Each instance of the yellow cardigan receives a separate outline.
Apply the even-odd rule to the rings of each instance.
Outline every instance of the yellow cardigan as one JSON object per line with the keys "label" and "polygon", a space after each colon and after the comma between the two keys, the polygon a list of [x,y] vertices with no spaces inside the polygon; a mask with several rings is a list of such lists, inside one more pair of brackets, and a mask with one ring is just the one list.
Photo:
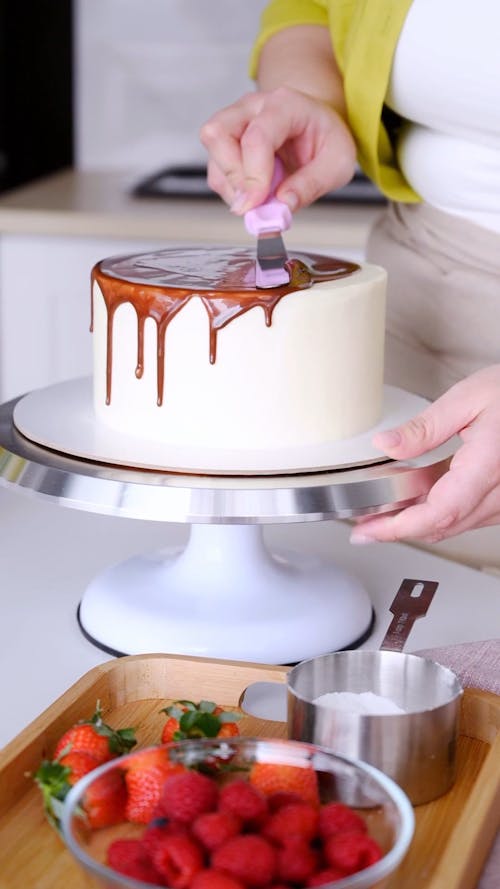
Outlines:
{"label": "yellow cardigan", "polygon": [[360,166],[385,195],[394,201],[415,202],[421,200],[399,170],[394,145],[397,129],[400,119],[384,106],[394,52],[400,32],[412,0],[271,0],[262,15],[260,32],[254,47],[250,63],[250,76],[255,77],[261,48],[271,35],[287,27],[305,24],[318,24],[329,28],[337,61],[342,74],[350,128],[356,141]]}

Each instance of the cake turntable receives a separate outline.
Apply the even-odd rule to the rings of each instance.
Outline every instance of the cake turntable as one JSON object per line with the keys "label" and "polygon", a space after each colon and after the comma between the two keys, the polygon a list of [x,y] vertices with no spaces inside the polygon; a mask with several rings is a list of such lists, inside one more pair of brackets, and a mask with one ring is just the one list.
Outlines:
{"label": "cake turntable", "polygon": [[[345,460],[336,468],[294,473],[251,475],[243,473],[203,475],[115,465],[95,458],[65,453],[61,443],[39,444],[35,428],[22,435],[23,398],[0,405],[0,484],[39,497],[52,499],[61,505],[91,512],[145,520],[191,524],[191,534],[186,548],[138,556],[110,568],[94,579],[82,596],[78,619],[83,634],[100,649],[114,655],[162,652],[269,663],[291,663],[329,651],[355,646],[369,634],[374,618],[369,592],[353,577],[331,562],[299,552],[271,552],[263,541],[263,525],[348,518],[400,509],[423,497],[448,466],[457,443],[453,440],[429,453],[408,461],[351,465]],[[404,419],[413,415],[425,401],[398,389]],[[57,386],[26,395],[27,405],[47,405]],[[78,389],[79,380],[69,384]]]}

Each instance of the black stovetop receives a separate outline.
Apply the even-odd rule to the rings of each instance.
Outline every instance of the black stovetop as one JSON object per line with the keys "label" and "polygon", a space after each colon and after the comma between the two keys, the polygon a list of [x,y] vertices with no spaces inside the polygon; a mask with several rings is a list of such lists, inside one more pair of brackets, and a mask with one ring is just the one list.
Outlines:
{"label": "black stovetop", "polygon": [[[211,199],[219,197],[209,187],[206,180],[206,167],[202,165],[190,164],[179,164],[166,167],[152,174],[145,177],[134,186],[132,192],[136,197],[148,197],[169,198],[174,197],[191,198],[207,198]],[[329,192],[318,200],[322,202],[326,201],[352,203],[365,203],[382,204],[386,202],[385,198],[371,181],[358,170],[349,184],[334,192]]]}

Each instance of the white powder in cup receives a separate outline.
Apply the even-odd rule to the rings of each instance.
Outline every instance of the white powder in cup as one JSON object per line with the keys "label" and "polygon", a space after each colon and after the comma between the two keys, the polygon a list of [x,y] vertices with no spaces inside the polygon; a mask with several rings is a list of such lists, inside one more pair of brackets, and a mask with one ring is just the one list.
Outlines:
{"label": "white powder in cup", "polygon": [[331,692],[322,694],[312,702],[336,710],[369,715],[402,714],[406,712],[397,705],[390,699],[369,691],[360,693],[346,692]]}

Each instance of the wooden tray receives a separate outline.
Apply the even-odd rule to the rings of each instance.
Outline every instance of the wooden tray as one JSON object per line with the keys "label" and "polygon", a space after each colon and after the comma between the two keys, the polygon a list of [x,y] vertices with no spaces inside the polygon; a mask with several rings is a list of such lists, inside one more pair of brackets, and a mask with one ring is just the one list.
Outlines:
{"label": "wooden tray", "polygon": [[[238,705],[246,688],[256,682],[286,682],[286,669],[282,667],[158,654],[131,656],[107,662],[86,674],[3,750],[0,756],[0,889],[89,889],[94,885],[74,861],[61,839],[45,820],[40,794],[30,776],[44,757],[50,756],[59,736],[73,723],[92,714],[99,699],[106,720],[116,727],[135,726],[140,747],[158,742],[165,717],[157,711],[175,698],[207,699],[232,708]],[[458,777],[453,789],[440,799],[416,808],[416,832],[407,856],[387,885],[388,889],[474,889],[500,822],[500,696],[468,688],[464,694],[458,752]],[[245,715],[240,724],[241,733],[249,736],[286,737],[286,724]]]}

